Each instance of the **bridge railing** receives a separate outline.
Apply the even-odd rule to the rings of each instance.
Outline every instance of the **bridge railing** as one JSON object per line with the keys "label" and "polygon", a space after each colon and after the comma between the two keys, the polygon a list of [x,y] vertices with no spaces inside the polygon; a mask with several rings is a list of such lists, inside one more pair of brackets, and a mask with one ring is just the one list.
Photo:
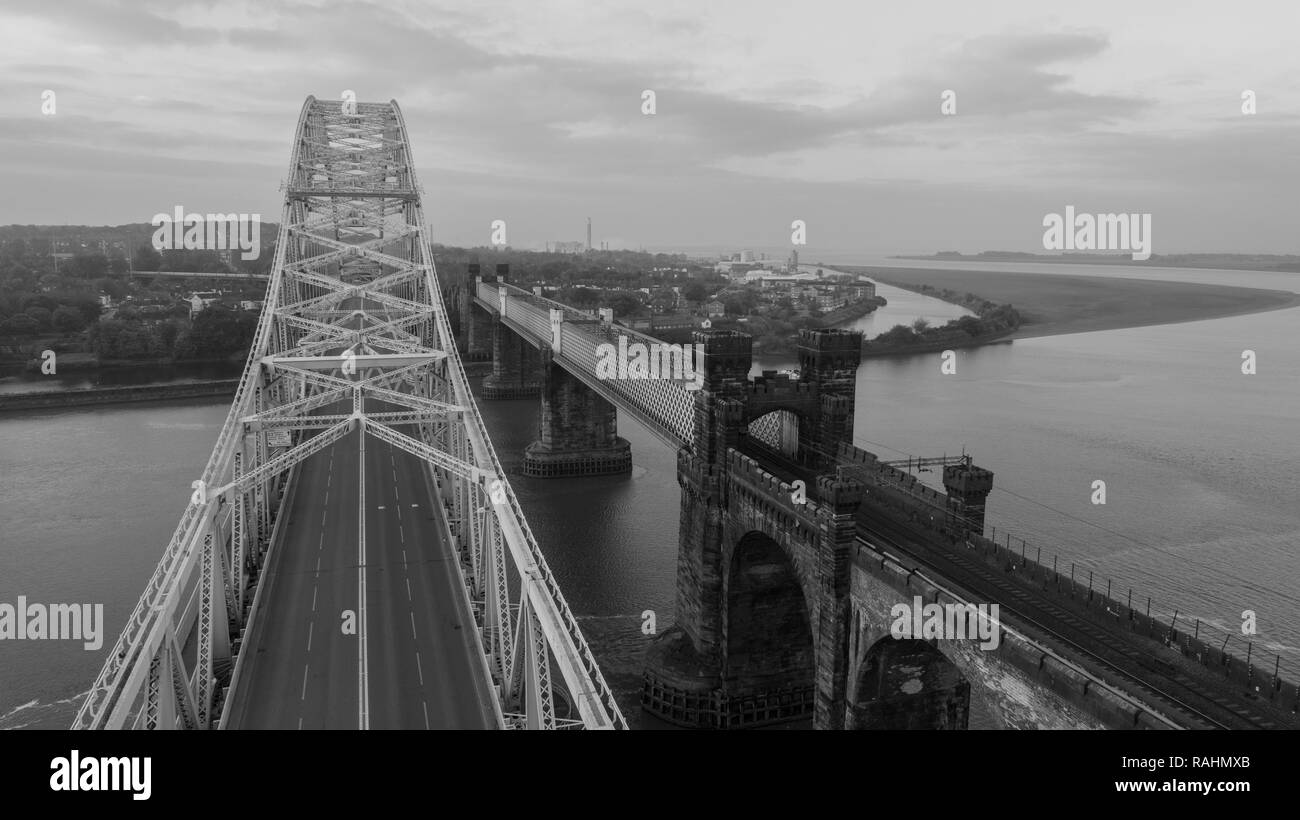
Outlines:
{"label": "bridge railing", "polygon": [[[601,379],[597,367],[600,357],[599,347],[604,344],[618,345],[620,337],[628,339],[628,343],[665,344],[659,340],[618,325],[606,325],[585,314],[566,307],[566,320],[561,329],[559,362],[591,379],[599,381],[611,392],[635,408],[641,419],[659,427],[662,434],[681,443],[692,441],[694,425],[694,398],[683,381],[667,379]],[[479,298],[495,306],[499,302],[498,287],[506,287],[508,295],[506,318],[535,336],[542,346],[550,347],[552,333],[549,312],[552,306],[564,308],[560,303],[530,294],[517,287],[493,282],[482,282],[479,288]]]}
{"label": "bridge railing", "polygon": [[1209,669],[1216,669],[1227,679],[1269,701],[1296,709],[1300,706],[1300,663],[1258,644],[1249,637],[1198,618],[1190,618],[1177,608],[1159,605],[1152,597],[1134,593],[1135,585],[1096,575],[1096,570],[1075,558],[1048,553],[1003,529],[1000,538],[996,527],[991,528],[991,537],[976,535],[964,536],[948,523],[952,516],[947,495],[922,484],[914,477],[858,448],[841,445],[840,462],[860,471],[856,476],[897,495],[907,497],[921,524],[946,532],[955,548],[962,544],[975,556],[1035,589],[1065,598],[1101,626],[1126,630],[1154,640]]}
{"label": "bridge railing", "polygon": [[[102,724],[108,710],[119,709],[118,698],[134,699],[138,695],[139,674],[135,674],[142,655],[147,655],[162,640],[161,633],[170,627],[165,621],[173,616],[185,572],[194,564],[199,530],[215,504],[213,499],[187,505],[161,558],[74,720],[73,729]],[[260,317],[245,367],[225,421],[202,475],[204,486],[211,486],[228,469],[235,450],[234,441],[241,429],[240,419],[247,414],[253,396],[251,385],[260,376],[257,361],[268,350],[272,338],[273,310],[264,310]],[[267,292],[269,302],[279,292],[284,258],[288,243],[283,241],[292,219],[288,202],[283,208],[275,261]],[[309,97],[301,109],[296,133],[301,133],[313,100]],[[295,141],[290,168],[297,165],[301,143]]]}
{"label": "bridge railing", "polygon": [[[523,510],[508,481],[500,480],[499,490],[508,511],[496,513],[504,536],[512,551],[521,550],[525,555],[515,555],[522,585],[521,596],[528,596],[564,678],[588,725],[602,724],[606,728],[627,728],[626,722],[573,613],[570,609],[530,527]],[[444,342],[457,401],[471,411],[462,415],[468,424],[467,432],[477,458],[483,460],[490,474],[504,478],[506,473],[498,458],[475,401],[454,340],[448,315],[439,289],[435,265],[429,252],[422,212],[418,210],[419,239],[416,249],[424,268],[424,282],[432,308],[438,338]],[[406,149],[412,184],[418,186],[408,143]],[[400,108],[393,102],[396,118],[404,134],[405,127]],[[604,715],[592,714],[588,708],[593,697]],[[561,634],[552,634],[552,613],[558,618]],[[542,594],[534,599],[533,581],[540,582]],[[547,325],[549,339],[549,315]]]}
{"label": "bridge railing", "polygon": [[1168,648],[1208,668],[1218,670],[1227,679],[1268,700],[1295,709],[1300,706],[1300,690],[1295,683],[1297,667],[1294,661],[1264,647],[1247,637],[1198,618],[1189,618],[1176,609],[1157,606],[1151,597],[1138,594],[1135,601],[1133,587],[1114,586],[1114,579],[1104,578],[1073,560],[1067,565],[1058,555],[1043,556],[1040,549],[1003,531],[1003,544],[983,535],[966,537],[965,546],[988,564],[1018,577],[1041,590],[1051,591],[1083,606],[1101,624],[1134,632],[1161,642]]}
{"label": "bridge railing", "polygon": [[[559,613],[565,632],[574,645],[586,674],[590,676],[595,690],[594,694],[601,702],[617,727],[626,729],[626,724],[612,692],[599,669],[594,656],[547,563],[535,537],[528,526],[525,514],[508,482],[502,482],[502,488],[511,516],[523,535],[529,555],[536,567],[538,576]],[[459,402],[473,411],[464,415],[476,429],[483,454],[490,463],[490,469],[497,476],[507,475],[490,443],[490,437],[469,387],[470,383],[459,355],[451,355],[449,359],[454,375]],[[435,318],[441,338],[446,339],[451,350],[455,349],[449,319],[438,288],[435,266],[430,257],[427,273],[427,284],[434,307]]]}

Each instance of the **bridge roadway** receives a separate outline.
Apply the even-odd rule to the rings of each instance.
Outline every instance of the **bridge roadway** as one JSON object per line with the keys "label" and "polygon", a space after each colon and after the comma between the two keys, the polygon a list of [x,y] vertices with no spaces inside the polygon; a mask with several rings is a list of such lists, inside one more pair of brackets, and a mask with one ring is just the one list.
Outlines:
{"label": "bridge roadway", "polygon": [[[232,701],[231,728],[308,729],[361,727],[360,677],[365,674],[368,686],[368,729],[496,728],[488,693],[490,685],[476,642],[474,624],[442,522],[443,511],[422,461],[386,443],[367,437],[363,472],[357,430],[300,464],[285,512],[287,524],[266,575],[265,599],[247,650],[253,653]],[[364,577],[366,617],[358,620],[357,634],[344,634],[342,613],[347,609],[360,616],[359,581]],[[358,544],[362,480],[364,484],[365,547]],[[351,412],[350,402],[339,402],[316,411],[325,414]],[[367,400],[367,413],[401,408]],[[361,657],[358,644],[364,637],[366,649]]]}

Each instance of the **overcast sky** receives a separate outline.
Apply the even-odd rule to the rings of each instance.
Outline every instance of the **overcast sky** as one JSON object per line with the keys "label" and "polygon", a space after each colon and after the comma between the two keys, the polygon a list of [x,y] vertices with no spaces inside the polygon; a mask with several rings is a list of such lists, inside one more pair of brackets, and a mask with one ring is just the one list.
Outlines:
{"label": "overcast sky", "polygon": [[[491,220],[504,218],[514,247],[585,238],[585,217],[593,217],[595,241],[659,249],[694,246],[789,248],[791,220],[806,221],[809,249],[849,249],[867,252],[1042,250],[1043,215],[1062,211],[1151,213],[1154,251],[1300,252],[1300,53],[1295,0],[1267,2],[868,2],[649,0],[637,2],[279,2],[221,3],[6,0],[0,6],[0,223],[111,224],[146,221],[158,211],[251,212],[278,221],[293,128],[305,96],[336,99],[348,88],[362,101],[398,100],[406,117],[434,240],[461,245],[487,244]],[[956,92],[956,115],[941,114],[941,93]],[[644,89],[656,91],[656,114],[642,115]],[[42,91],[55,91],[56,114],[42,115]],[[1255,91],[1257,114],[1243,115],[1241,94]]]}

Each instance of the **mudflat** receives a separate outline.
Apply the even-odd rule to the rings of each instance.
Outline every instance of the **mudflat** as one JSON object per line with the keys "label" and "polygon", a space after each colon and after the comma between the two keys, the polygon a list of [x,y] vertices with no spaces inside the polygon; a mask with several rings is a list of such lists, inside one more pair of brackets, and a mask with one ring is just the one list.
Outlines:
{"label": "mudflat", "polygon": [[861,274],[888,285],[911,288],[926,284],[938,289],[950,289],[960,294],[969,292],[999,304],[1010,303],[1020,312],[1024,322],[1019,330],[1003,339],[1023,338],[1203,320],[1300,306],[1300,294],[1289,291],[1112,277],[1033,274],[1016,272],[868,267],[836,265],[835,270]]}

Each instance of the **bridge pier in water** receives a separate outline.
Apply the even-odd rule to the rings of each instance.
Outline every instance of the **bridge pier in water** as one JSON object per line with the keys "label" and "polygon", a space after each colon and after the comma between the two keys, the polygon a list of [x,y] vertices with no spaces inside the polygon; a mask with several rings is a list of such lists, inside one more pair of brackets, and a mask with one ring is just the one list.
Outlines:
{"label": "bridge pier in water", "polygon": [[630,473],[632,464],[629,441],[617,435],[617,410],[614,405],[563,368],[554,364],[552,350],[541,350],[542,374],[539,438],[524,450],[524,474],[531,477],[546,478],[589,476]]}
{"label": "bridge pier in water", "polygon": [[468,263],[465,284],[458,292],[458,311],[460,315],[462,327],[461,334],[465,352],[464,359],[471,362],[490,361],[493,356],[493,323],[491,317],[484,311],[473,306],[473,293],[477,290],[480,268],[479,263]]}
{"label": "bridge pier in water", "polygon": [[[490,316],[468,301],[465,306],[469,315],[466,332],[467,346],[482,358],[484,344],[488,345],[493,370],[482,380],[482,395],[484,399],[512,399],[536,397],[539,393],[541,361],[536,349],[505,324],[500,314]],[[495,276],[481,281],[504,284],[508,282],[509,264],[497,264]],[[477,264],[471,262],[469,269],[477,288]]]}

